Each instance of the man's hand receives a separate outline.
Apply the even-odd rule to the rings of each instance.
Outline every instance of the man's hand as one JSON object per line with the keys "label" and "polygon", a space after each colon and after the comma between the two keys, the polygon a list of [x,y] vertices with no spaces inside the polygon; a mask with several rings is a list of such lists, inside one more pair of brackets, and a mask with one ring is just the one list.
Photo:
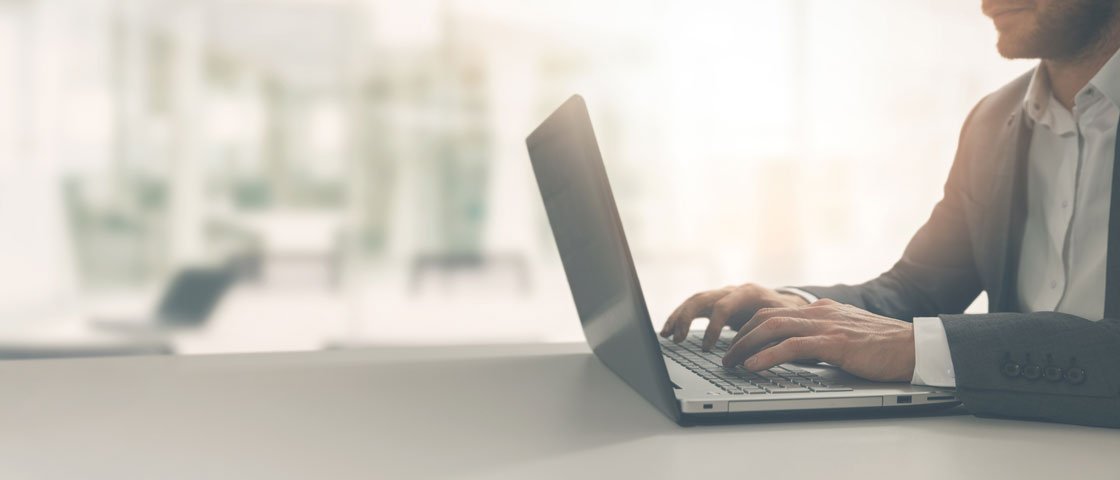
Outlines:
{"label": "man's hand", "polygon": [[796,360],[817,359],[825,361],[859,377],[877,381],[908,381],[912,378],[915,362],[913,327],[910,323],[877,315],[855,307],[823,299],[807,306],[796,308],[762,308],[741,328],[723,361],[725,366],[744,365],[748,370],[759,371]]}
{"label": "man's hand", "polygon": [[693,320],[702,317],[708,317],[709,321],[702,344],[704,350],[709,350],[719,338],[721,330],[725,325],[738,330],[761,308],[790,308],[806,305],[807,301],[800,296],[782,293],[752,284],[746,284],[738,287],[731,286],[720,289],[695,294],[678,307],[669,317],[660,333],[662,337],[668,338],[673,335],[673,341],[679,343],[685,339]]}

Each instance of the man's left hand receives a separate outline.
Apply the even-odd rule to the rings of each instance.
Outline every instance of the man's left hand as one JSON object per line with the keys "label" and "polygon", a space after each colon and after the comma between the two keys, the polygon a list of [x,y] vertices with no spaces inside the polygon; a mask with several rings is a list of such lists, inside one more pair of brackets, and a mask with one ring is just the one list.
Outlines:
{"label": "man's left hand", "polygon": [[767,308],[759,310],[752,319],[741,327],[723,361],[726,366],[743,365],[750,371],[761,371],[790,361],[816,359],[827,362],[859,377],[877,381],[910,381],[914,372],[915,358],[913,324],[885,317],[851,306],[826,299],[822,299],[809,305],[795,308]]}

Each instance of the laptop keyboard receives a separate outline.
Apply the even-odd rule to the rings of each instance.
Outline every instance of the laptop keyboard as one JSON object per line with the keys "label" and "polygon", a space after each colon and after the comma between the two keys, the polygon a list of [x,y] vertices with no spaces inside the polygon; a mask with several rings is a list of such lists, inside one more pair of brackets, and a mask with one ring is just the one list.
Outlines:
{"label": "laptop keyboard", "polygon": [[721,337],[710,352],[705,352],[701,349],[702,335],[689,335],[683,343],[677,344],[665,339],[661,339],[662,351],[665,356],[708,381],[724,393],[736,395],[768,395],[773,394],[852,391],[852,388],[843,385],[829,384],[816,374],[789,364],[777,366],[765,371],[751,372],[739,366],[730,368],[722,366],[721,359],[729,347],[730,336]]}

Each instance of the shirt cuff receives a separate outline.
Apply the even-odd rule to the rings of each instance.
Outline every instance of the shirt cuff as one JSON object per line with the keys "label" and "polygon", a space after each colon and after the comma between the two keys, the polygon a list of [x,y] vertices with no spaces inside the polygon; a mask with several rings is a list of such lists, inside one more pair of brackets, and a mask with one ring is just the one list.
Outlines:
{"label": "shirt cuff", "polygon": [[802,298],[811,304],[819,300],[818,297],[810,293],[800,289],[791,287],[786,287],[782,288],[774,289],[779,293],[783,293],[796,295]]}
{"label": "shirt cuff", "polygon": [[940,318],[934,317],[914,318],[915,366],[911,384],[939,387],[956,388],[954,370],[944,326]]}

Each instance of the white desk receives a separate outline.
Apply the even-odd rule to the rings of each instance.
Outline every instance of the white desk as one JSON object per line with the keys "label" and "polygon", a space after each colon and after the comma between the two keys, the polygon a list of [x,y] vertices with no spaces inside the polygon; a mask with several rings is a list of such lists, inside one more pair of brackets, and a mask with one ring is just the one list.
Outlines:
{"label": "white desk", "polygon": [[582,344],[527,346],[390,349],[327,352],[0,362],[0,476],[7,479],[140,478],[660,478],[880,478],[889,475],[911,479],[986,478],[1116,478],[1115,453],[1120,451],[1120,433],[1113,430],[957,416],[930,418],[823,421],[681,428],[670,422],[597,362]]}

